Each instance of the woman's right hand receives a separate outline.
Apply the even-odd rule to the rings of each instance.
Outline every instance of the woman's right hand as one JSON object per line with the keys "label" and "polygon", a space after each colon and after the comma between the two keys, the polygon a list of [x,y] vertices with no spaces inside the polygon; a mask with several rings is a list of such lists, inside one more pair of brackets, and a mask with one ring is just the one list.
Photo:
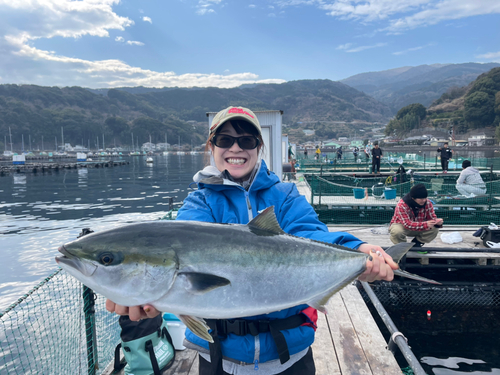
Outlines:
{"label": "woman's right hand", "polygon": [[119,315],[128,315],[131,321],[138,321],[144,319],[157,317],[161,312],[157,310],[157,309],[150,305],[138,306],[131,306],[131,307],[119,305],[108,299],[106,301],[106,308],[109,312],[118,314]]}

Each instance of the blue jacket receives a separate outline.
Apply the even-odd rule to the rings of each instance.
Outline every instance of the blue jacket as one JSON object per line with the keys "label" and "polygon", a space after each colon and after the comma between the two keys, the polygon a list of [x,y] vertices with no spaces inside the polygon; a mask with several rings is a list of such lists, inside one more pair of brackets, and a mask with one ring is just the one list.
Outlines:
{"label": "blue jacket", "polygon": [[[286,233],[325,242],[339,244],[355,249],[363,242],[348,233],[342,232],[329,232],[327,227],[319,221],[314,209],[298,191],[294,183],[281,183],[276,175],[268,170],[263,160],[248,191],[239,185],[221,177],[214,167],[207,167],[194,178],[198,181],[198,190],[189,194],[178,213],[177,219],[219,223],[246,224],[261,211],[273,205],[280,226]],[[247,363],[264,362],[278,358],[276,346],[270,333],[262,333],[257,336],[238,336],[230,333],[221,343],[223,356]],[[294,329],[282,331],[286,339],[290,355],[300,352],[310,346],[314,340],[314,328],[306,325]],[[309,306],[302,305],[265,315],[244,318],[249,320],[262,319],[281,319],[298,314]],[[188,329],[185,334],[188,341],[208,349],[208,342],[199,338]]]}

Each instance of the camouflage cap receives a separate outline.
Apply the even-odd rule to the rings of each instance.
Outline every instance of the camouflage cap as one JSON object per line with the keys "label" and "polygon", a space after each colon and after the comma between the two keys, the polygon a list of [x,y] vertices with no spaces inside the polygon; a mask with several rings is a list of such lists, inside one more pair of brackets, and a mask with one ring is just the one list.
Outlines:
{"label": "camouflage cap", "polygon": [[256,115],[250,110],[246,108],[242,107],[235,107],[231,106],[217,113],[213,119],[211,124],[209,133],[211,134],[215,132],[218,128],[226,122],[233,119],[237,119],[246,121],[253,125],[258,131],[259,135],[262,135],[261,131],[261,127]]}

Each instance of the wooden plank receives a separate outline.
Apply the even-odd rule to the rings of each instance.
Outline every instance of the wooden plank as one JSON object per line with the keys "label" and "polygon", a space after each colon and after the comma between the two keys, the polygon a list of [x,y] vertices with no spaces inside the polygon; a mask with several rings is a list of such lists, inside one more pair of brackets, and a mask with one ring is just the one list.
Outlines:
{"label": "wooden plank", "polygon": [[[197,364],[198,352],[194,350],[190,349],[186,349],[181,351],[176,351],[176,356],[174,364],[167,370],[161,373],[164,375],[172,375],[176,374],[183,375],[198,375],[198,366]],[[193,365],[196,360],[196,366]],[[195,373],[191,371],[195,369]]]}
{"label": "wooden plank", "polygon": [[340,293],[336,293],[330,300],[327,306],[328,312],[327,319],[332,337],[342,375],[372,375],[371,369],[369,368],[367,359],[363,350],[351,321],[349,314],[345,306]]}
{"label": "wooden plank", "polygon": [[373,374],[396,375],[401,375],[401,370],[394,356],[390,351],[386,349],[386,343],[384,338],[357,288],[351,284],[340,292],[343,300],[348,312],[355,330],[362,346],[370,368]]}
{"label": "wooden plank", "polygon": [[318,311],[318,321],[317,323],[318,327],[315,336],[315,340],[312,346],[313,354],[317,375],[341,375],[341,374],[336,354],[327,320],[324,314]]}

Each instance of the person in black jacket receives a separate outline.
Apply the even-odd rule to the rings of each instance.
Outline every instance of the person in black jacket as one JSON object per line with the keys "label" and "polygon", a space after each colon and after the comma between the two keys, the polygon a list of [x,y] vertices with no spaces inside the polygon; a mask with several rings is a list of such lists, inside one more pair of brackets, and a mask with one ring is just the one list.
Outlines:
{"label": "person in black jacket", "polygon": [[382,150],[380,149],[377,141],[373,142],[374,147],[371,152],[372,152],[372,174],[380,174],[380,161],[383,154]]}
{"label": "person in black jacket", "polygon": [[448,142],[444,142],[443,147],[438,148],[437,151],[439,154],[440,152],[442,171],[443,169],[443,173],[447,173],[449,160],[452,156],[453,152],[448,146]]}

